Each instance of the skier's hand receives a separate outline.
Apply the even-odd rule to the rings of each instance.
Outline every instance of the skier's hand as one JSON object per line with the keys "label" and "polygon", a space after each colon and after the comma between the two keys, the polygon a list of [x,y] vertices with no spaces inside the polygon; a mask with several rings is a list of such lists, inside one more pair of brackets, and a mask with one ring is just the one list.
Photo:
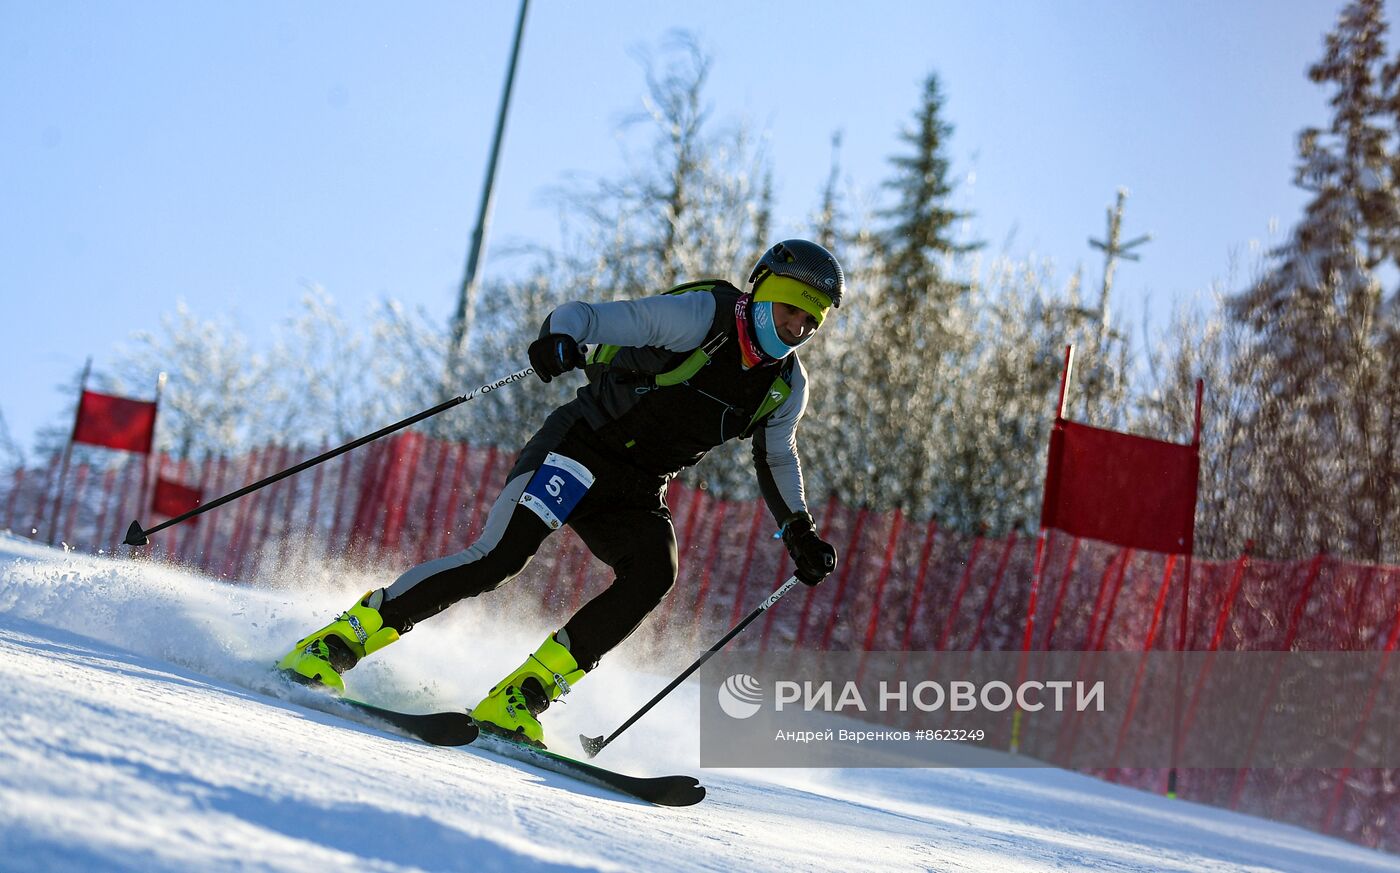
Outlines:
{"label": "skier's hand", "polygon": [[568,335],[561,333],[551,333],[534,341],[528,348],[529,359],[536,373],[542,381],[548,383],[555,377],[583,365],[586,361],[578,342]]}
{"label": "skier's hand", "polygon": [[814,528],[811,516],[806,513],[799,513],[788,520],[783,527],[783,540],[796,566],[796,577],[807,586],[815,586],[834,570],[837,564],[837,554],[834,547],[820,538]]}

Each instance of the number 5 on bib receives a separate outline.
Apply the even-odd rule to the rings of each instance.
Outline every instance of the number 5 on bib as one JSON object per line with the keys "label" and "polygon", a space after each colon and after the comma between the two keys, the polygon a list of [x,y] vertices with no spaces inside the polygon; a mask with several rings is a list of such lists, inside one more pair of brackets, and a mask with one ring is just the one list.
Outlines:
{"label": "number 5 on bib", "polygon": [[551,452],[532,477],[519,500],[520,504],[533,512],[554,531],[566,522],[570,514],[594,482],[594,475],[581,464],[571,458]]}

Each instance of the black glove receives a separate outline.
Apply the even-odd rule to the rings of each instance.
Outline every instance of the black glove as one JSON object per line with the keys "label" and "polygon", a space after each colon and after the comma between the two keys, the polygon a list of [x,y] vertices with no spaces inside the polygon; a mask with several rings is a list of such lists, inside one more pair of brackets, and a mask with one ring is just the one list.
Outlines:
{"label": "black glove", "polygon": [[807,586],[815,586],[834,570],[837,564],[837,554],[835,548],[817,535],[810,515],[800,512],[785,523],[782,530],[783,541],[796,565],[796,577]]}
{"label": "black glove", "polygon": [[585,357],[577,341],[567,334],[559,333],[551,333],[534,341],[528,348],[529,360],[536,373],[542,381],[548,383],[555,377],[585,364]]}

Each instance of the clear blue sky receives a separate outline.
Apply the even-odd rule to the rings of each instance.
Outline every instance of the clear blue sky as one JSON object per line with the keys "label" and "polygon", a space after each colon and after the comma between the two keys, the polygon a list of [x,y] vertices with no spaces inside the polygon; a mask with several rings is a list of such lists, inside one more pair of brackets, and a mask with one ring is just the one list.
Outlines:
{"label": "clear blue sky", "polygon": [[[26,449],[37,427],[57,422],[66,401],[56,389],[91,353],[102,368],[117,345],[183,300],[203,316],[229,313],[255,339],[288,314],[308,281],[323,284],[350,314],[387,295],[450,316],[479,196],[518,4],[514,3],[176,2],[28,3],[0,1],[0,409]],[[947,96],[959,206],[977,213],[972,232],[995,251],[1052,256],[1066,273],[1081,261],[1097,283],[1102,261],[1085,240],[1103,234],[1105,210],[1120,185],[1130,190],[1126,234],[1153,233],[1141,262],[1120,267],[1115,308],[1137,324],[1148,294],[1160,310],[1226,276],[1232,257],[1292,225],[1304,199],[1291,185],[1296,131],[1327,122],[1326,94],[1304,78],[1342,4],[1339,0],[1231,0],[1227,2],[711,2],[702,4],[537,0],[532,4],[496,193],[492,246],[557,237],[557,210],[546,193],[569,173],[610,174],[621,168],[618,122],[639,108],[645,84],[635,49],[657,46],[671,27],[694,30],[715,58],[709,96],[716,119],[746,119],[767,133],[777,169],[779,235],[800,230],[828,173],[831,131],[844,130],[843,168],[856,187],[875,196],[929,70],[939,71]],[[486,274],[512,268],[487,250]]]}

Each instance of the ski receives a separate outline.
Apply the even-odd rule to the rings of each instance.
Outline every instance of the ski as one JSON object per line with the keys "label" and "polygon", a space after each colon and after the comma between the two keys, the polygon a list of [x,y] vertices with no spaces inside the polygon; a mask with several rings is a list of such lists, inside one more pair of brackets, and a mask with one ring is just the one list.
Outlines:
{"label": "ski", "polygon": [[657,805],[677,807],[697,804],[705,798],[706,790],[695,777],[680,775],[653,777],[638,777],[620,773],[567,757],[545,749],[514,740],[489,729],[480,732],[472,746],[508,758]]}
{"label": "ski", "polygon": [[465,712],[446,711],[427,713],[410,713],[389,709],[365,702],[334,695],[323,685],[302,681],[300,676],[282,670],[278,676],[291,689],[306,689],[317,693],[283,698],[327,714],[340,716],[357,723],[380,727],[386,727],[433,745],[456,746],[469,744],[477,738],[479,728]]}
{"label": "ski", "polygon": [[[310,701],[298,695],[297,703],[368,726],[385,727],[433,745],[480,747],[488,752],[657,805],[678,807],[693,805],[706,798],[706,790],[695,777],[680,775],[638,777],[613,771],[513,739],[489,728],[483,729],[464,712],[446,711],[418,714],[389,709],[350,698],[332,696],[328,693]],[[294,687],[317,688],[283,676]]]}
{"label": "ski", "polygon": [[508,758],[661,806],[686,806],[698,803],[705,798],[706,790],[694,777],[679,775],[655,777],[638,777],[606,769],[512,739],[490,730],[483,730],[463,712],[445,712],[410,714],[347,698],[328,700],[327,712],[340,704],[368,717],[368,721],[384,723],[430,744],[449,746],[472,746]]}

